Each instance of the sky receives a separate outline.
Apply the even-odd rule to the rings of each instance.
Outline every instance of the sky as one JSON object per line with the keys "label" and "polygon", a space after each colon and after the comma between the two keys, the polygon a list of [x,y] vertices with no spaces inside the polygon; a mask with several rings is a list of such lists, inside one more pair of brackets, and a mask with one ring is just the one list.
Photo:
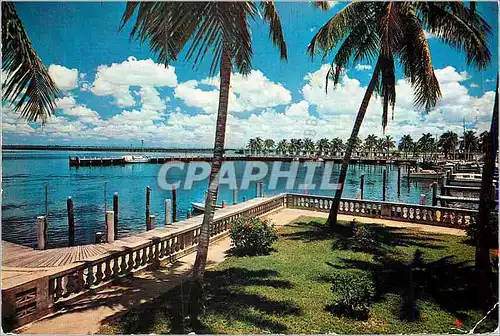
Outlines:
{"label": "sky", "polygon": [[[126,3],[110,2],[83,2],[36,3],[16,3],[16,8],[34,47],[61,91],[54,116],[43,126],[20,119],[7,102],[2,102],[2,135],[4,144],[40,144],[140,146],[142,139],[145,146],[186,147],[213,147],[218,98],[218,76],[209,77],[210,54],[197,70],[182,58],[166,67],[157,63],[156,55],[150,52],[148,45],[129,38],[130,24],[119,32],[119,25]],[[331,60],[313,59],[306,54],[307,45],[319,28],[347,3],[332,1],[329,12],[321,12],[307,2],[277,3],[288,51],[288,62],[280,61],[278,52],[269,39],[267,27],[259,18],[251,24],[253,49],[252,72],[245,77],[237,73],[232,74],[226,141],[226,147],[239,148],[247,145],[250,138],[259,137],[279,140],[285,138],[348,138],[367,85],[371,77],[374,64],[369,62],[351,64],[342,75],[339,85],[325,93],[325,77]],[[493,63],[483,72],[466,65],[465,56],[428,34],[434,68],[441,87],[442,97],[435,109],[427,113],[414,107],[412,88],[398,69],[395,113],[384,133],[397,139],[408,133],[416,140],[424,133],[438,135],[449,130],[462,134],[464,118],[467,128],[481,132],[489,128],[493,106],[496,74],[498,70],[498,8],[496,2],[478,2],[478,10],[492,27],[493,34],[489,39]],[[381,123],[382,108],[379,99],[372,99],[359,135],[364,139],[368,134],[383,135]],[[7,76],[2,71],[2,82]]]}

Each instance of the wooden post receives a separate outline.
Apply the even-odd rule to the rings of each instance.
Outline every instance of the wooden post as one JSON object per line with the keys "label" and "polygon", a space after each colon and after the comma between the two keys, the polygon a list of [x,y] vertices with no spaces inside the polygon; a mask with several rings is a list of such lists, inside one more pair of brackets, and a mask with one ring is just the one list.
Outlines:
{"label": "wooden post", "polygon": [[172,192],[172,205],[173,203],[172,210],[172,221],[174,224],[177,220],[176,221],[177,204],[176,189],[173,189]]}
{"label": "wooden post", "polygon": [[222,202],[222,208],[225,208],[226,206],[226,202],[224,199]]}
{"label": "wooden post", "polygon": [[238,202],[238,191],[236,187],[234,190],[233,188],[233,205],[236,205]]}
{"label": "wooden post", "polygon": [[96,232],[95,235],[95,242],[96,244],[103,243],[104,241],[104,233],[102,232]]}
{"label": "wooden post", "polygon": [[444,184],[445,179],[443,178],[441,178],[440,181],[440,195],[445,195],[445,182]]}
{"label": "wooden post", "polygon": [[67,200],[67,205],[68,225],[68,246],[74,246],[75,240],[75,231],[74,210],[74,205],[71,196],[69,196]]}
{"label": "wooden post", "polygon": [[154,229],[155,227],[155,217],[154,215],[150,215],[149,218],[149,222],[148,220],[149,226],[148,228],[147,226],[147,229],[148,231]]}
{"label": "wooden post", "polygon": [[170,199],[166,199],[165,202],[165,225],[167,225],[172,224],[171,211],[171,201]]}
{"label": "wooden post", "polygon": [[363,199],[364,191],[364,181],[365,175],[363,175],[365,174],[361,175],[360,182],[360,195],[361,199]]}
{"label": "wooden post", "polygon": [[47,229],[47,221],[46,216],[38,216],[36,219],[37,242],[37,249],[42,250],[46,249],[47,239],[47,233],[46,235]]}
{"label": "wooden post", "polygon": [[386,201],[386,186],[387,172],[385,168],[383,171],[383,201]]}
{"label": "wooden post", "polygon": [[420,197],[420,205],[425,205],[426,201],[426,199],[425,201],[426,196],[425,194],[421,194]]}
{"label": "wooden post", "polygon": [[400,185],[401,173],[401,169],[398,165],[397,183],[397,191],[399,197],[400,194]]}
{"label": "wooden post", "polygon": [[187,210],[186,215],[187,219],[191,218],[191,211],[189,210]]}
{"label": "wooden post", "polygon": [[104,182],[104,209],[106,213],[107,210],[107,182]]}
{"label": "wooden post", "polygon": [[432,206],[437,206],[437,182],[433,182],[433,184],[432,189],[433,187],[432,194]]}
{"label": "wooden post", "polygon": [[112,211],[106,211],[106,240],[109,244],[110,243],[114,242],[115,238],[114,225],[114,212]]}
{"label": "wooden post", "polygon": [[246,196],[243,196],[242,201],[245,202],[246,202]]}
{"label": "wooden post", "polygon": [[113,198],[113,203],[114,221],[114,239],[117,239],[118,229],[118,219],[119,203],[118,194],[119,193],[115,192]]}
{"label": "wooden post", "polygon": [[256,198],[259,197],[260,193],[259,189],[260,187],[260,183],[258,182],[257,181],[255,186],[256,188]]}
{"label": "wooden post", "polygon": [[150,202],[151,190],[149,186],[147,186],[146,191],[146,208],[145,212],[146,222],[146,226],[147,230],[149,228],[150,210]]}

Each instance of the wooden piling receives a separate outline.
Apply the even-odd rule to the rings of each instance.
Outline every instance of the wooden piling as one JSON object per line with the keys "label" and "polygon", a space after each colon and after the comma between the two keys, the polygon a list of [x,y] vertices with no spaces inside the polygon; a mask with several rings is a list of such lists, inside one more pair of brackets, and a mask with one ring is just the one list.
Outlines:
{"label": "wooden piling", "polygon": [[401,182],[400,184],[401,176],[401,168],[399,167],[398,166],[397,182],[397,193],[399,197],[400,195],[400,186]]}
{"label": "wooden piling", "polygon": [[115,228],[114,221],[114,212],[112,211],[106,211],[106,240],[109,244],[110,243],[114,242],[115,238],[115,234],[114,229]]}
{"label": "wooden piling", "polygon": [[432,189],[433,187],[432,194],[432,206],[437,206],[437,182],[433,182],[433,184]]}
{"label": "wooden piling", "polygon": [[223,200],[222,203],[222,208],[225,208],[226,206],[227,205],[225,200]]}
{"label": "wooden piling", "polygon": [[176,216],[177,210],[177,202],[176,189],[172,189],[172,223],[175,223],[177,220]]}
{"label": "wooden piling", "polygon": [[191,218],[191,212],[192,211],[188,210],[187,209],[186,214],[187,219]]}
{"label": "wooden piling", "polygon": [[255,186],[256,190],[256,198],[258,198],[260,194],[260,189],[259,191],[260,187],[260,183],[258,182],[257,181]]}
{"label": "wooden piling", "polygon": [[96,244],[103,243],[104,241],[104,233],[102,232],[96,232],[95,235],[95,242]]}
{"label": "wooden piling", "polygon": [[242,201],[245,202],[246,202],[246,196],[243,196]]}
{"label": "wooden piling", "polygon": [[148,220],[149,226],[147,227],[147,231],[151,230],[155,228],[155,215],[150,215]]}
{"label": "wooden piling", "polygon": [[387,172],[385,168],[383,171],[383,201],[386,201],[386,188]]}
{"label": "wooden piling", "polygon": [[114,221],[114,238],[117,239],[118,229],[118,219],[119,203],[118,194],[119,193],[115,192],[113,198],[113,203]]}
{"label": "wooden piling", "polygon": [[145,211],[146,223],[146,228],[148,228],[150,224],[149,225],[150,213],[150,202],[151,190],[149,186],[147,186],[146,191],[146,207]]}
{"label": "wooden piling", "polygon": [[75,231],[74,210],[74,205],[71,196],[69,196],[67,200],[67,206],[68,226],[68,246],[74,246],[75,240]]}
{"label": "wooden piling", "polygon": [[45,215],[47,221],[48,218],[48,186],[46,183],[45,188]]}
{"label": "wooden piling", "polygon": [[167,225],[172,224],[171,209],[171,201],[170,199],[166,199],[165,202],[165,225]]}
{"label": "wooden piling", "polygon": [[364,181],[365,175],[363,175],[365,174],[361,175],[360,180],[360,195],[361,199],[363,199],[364,191]]}
{"label": "wooden piling", "polygon": [[233,188],[233,205],[236,205],[238,202],[238,191],[236,187],[234,190]]}
{"label": "wooden piling", "polygon": [[36,219],[37,242],[37,249],[42,250],[46,249],[47,241],[47,226],[48,222],[47,221],[46,216],[38,216]]}

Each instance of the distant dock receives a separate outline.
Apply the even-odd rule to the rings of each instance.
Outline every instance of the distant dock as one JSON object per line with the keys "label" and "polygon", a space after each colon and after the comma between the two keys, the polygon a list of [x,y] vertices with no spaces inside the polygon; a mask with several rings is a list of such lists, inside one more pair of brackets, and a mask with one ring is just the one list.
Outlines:
{"label": "distant dock", "polygon": [[[69,163],[70,167],[110,166],[132,164],[126,161],[124,157],[80,157],[69,157]],[[299,157],[295,158],[291,156],[250,156],[241,155],[239,156],[225,156],[223,161],[251,161],[272,162],[276,161],[287,162],[297,161],[302,162],[321,162],[307,157]],[[147,163],[163,164],[169,162],[183,162],[187,163],[192,162],[211,162],[213,158],[210,156],[189,156],[175,157],[169,156],[167,157],[149,157]],[[374,164],[385,164],[408,165],[416,165],[416,160],[395,160],[376,158],[378,159],[356,158],[352,158],[349,163]],[[324,157],[324,162],[342,163],[343,158],[339,157]]]}

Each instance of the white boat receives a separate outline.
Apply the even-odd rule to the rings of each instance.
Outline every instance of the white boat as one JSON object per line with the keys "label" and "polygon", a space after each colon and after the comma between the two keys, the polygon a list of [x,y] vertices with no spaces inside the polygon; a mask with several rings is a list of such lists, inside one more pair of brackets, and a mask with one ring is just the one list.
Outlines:
{"label": "white boat", "polygon": [[409,173],[410,174],[406,174],[406,177],[422,179],[434,179],[434,180],[441,177],[442,173],[437,172],[433,170],[424,170],[420,169],[416,171],[412,168]]}
{"label": "white boat", "polygon": [[299,158],[298,157],[294,157],[293,160],[294,161],[299,161]]}
{"label": "white boat", "polygon": [[[191,203],[193,210],[199,211],[200,212],[204,212],[205,210],[205,205],[204,203],[192,202]],[[216,209],[222,208],[222,206],[216,205]]]}
{"label": "white boat", "polygon": [[454,173],[456,174],[452,174],[453,179],[459,181],[475,181],[480,182],[482,179],[482,174],[472,173]]}
{"label": "white boat", "polygon": [[126,156],[123,156],[124,161],[127,163],[148,163],[149,161],[149,157],[141,155],[130,155]]}

